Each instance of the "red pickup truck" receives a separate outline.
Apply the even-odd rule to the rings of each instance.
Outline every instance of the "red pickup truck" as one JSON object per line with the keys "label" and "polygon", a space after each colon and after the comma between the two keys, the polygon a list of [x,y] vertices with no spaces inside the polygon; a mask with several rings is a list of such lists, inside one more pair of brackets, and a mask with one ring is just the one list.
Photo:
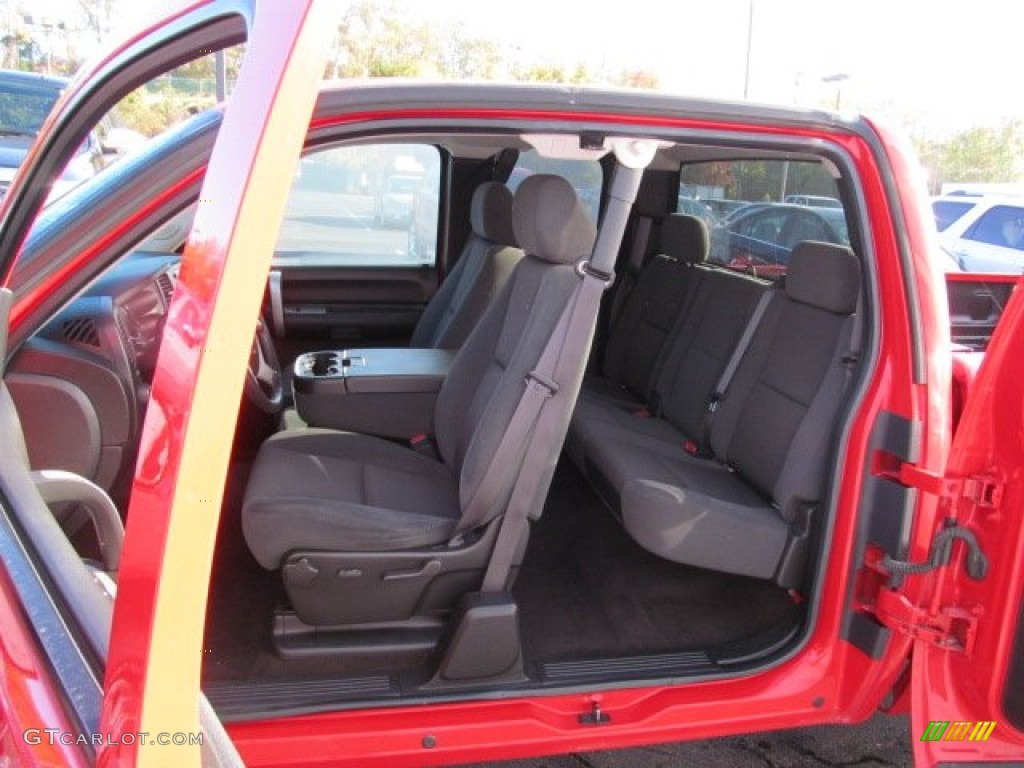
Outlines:
{"label": "red pickup truck", "polygon": [[[0,209],[0,565],[0,752],[17,765],[436,765],[673,741],[822,723],[861,722],[877,711],[910,712],[919,766],[1014,762],[1024,758],[1024,529],[1021,522],[1023,303],[1012,279],[944,273],[914,158],[891,133],[868,120],[808,111],[566,87],[394,82],[319,84],[332,25],[328,3],[200,0],[148,25],[81,74],[58,103]],[[247,47],[243,72],[225,108],[194,115],[43,210],[48,189],[97,119],[136,87],[185,61],[243,41]],[[406,229],[379,225],[374,202],[396,174],[418,180]],[[749,231],[685,213],[687,197],[749,203]],[[840,201],[826,218],[811,206],[772,203],[793,194]]]}

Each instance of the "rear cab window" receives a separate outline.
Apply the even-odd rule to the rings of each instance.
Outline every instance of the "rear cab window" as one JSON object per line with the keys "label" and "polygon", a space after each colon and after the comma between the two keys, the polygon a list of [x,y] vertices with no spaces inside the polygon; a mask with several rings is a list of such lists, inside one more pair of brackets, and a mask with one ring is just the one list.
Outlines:
{"label": "rear cab window", "polygon": [[275,252],[275,265],[294,267],[402,267],[431,265],[435,263],[441,177],[441,158],[438,148],[427,144],[370,144],[319,149],[304,156],[294,179]]}
{"label": "rear cab window", "polygon": [[686,164],[681,169],[676,211],[703,219],[711,236],[709,260],[719,265],[773,279],[785,274],[793,248],[801,241],[812,240],[849,245],[849,229],[837,182],[823,164],[811,161],[737,160]]}
{"label": "rear cab window", "polygon": [[598,161],[585,159],[557,159],[545,157],[534,150],[521,152],[506,184],[514,192],[525,178],[538,173],[558,175],[566,179],[573,187],[579,199],[594,221],[598,221],[603,180],[603,169]]}

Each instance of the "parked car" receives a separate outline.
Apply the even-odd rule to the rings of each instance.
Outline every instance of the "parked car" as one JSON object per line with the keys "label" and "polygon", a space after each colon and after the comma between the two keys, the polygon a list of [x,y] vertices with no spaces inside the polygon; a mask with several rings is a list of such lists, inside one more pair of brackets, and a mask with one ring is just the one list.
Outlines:
{"label": "parked car", "polygon": [[[1023,292],[989,295],[976,336],[1002,312],[985,351],[953,355],[947,290],[913,157],[871,120],[809,111],[560,86],[379,81],[322,85],[333,3],[192,2],[97,59],[63,96],[6,198],[0,236],[0,702],[3,760],[22,765],[214,764],[396,766],[443,765],[868,719],[879,709],[909,711],[919,766],[1019,761],[1024,745],[1024,544],[1020,391],[1024,391]],[[646,181],[659,187],[707,158],[737,165],[801,160],[836,181],[849,242],[787,241],[786,280],[777,284],[703,259],[692,218],[676,213],[674,194],[635,212],[631,204]],[[366,210],[336,211],[316,233],[317,251],[278,253],[299,155],[343,149],[375,157],[397,137],[435,151],[440,168],[436,262],[408,263],[402,233],[366,227]],[[200,113],[45,207],[48,186],[110,104],[169,67],[246,38],[246,61],[225,110]],[[458,350],[394,348],[408,337],[450,263],[465,251],[517,264]],[[484,206],[529,145],[602,175],[605,207],[600,233],[564,176],[535,172],[520,183],[510,208]],[[627,223],[657,219],[660,247],[626,296],[608,293]],[[337,425],[359,418],[365,430],[281,424],[287,368],[300,414],[312,398]],[[600,299],[623,305],[583,384]],[[998,277],[958,275],[972,317],[972,289]],[[511,226],[524,252],[513,255],[497,238]],[[160,253],[137,245],[165,225]],[[397,426],[425,418],[427,432]]]}
{"label": "parked car", "polygon": [[719,224],[719,219],[712,211],[710,207],[703,202],[680,195],[677,199],[677,211],[703,220],[709,231]]}
{"label": "parked car", "polygon": [[950,226],[977,205],[981,200],[981,196],[952,195],[932,198],[932,208],[935,218],[936,227],[939,232],[943,232]]}
{"label": "parked car", "polygon": [[940,240],[967,272],[1002,272],[1018,274],[1024,271],[1024,199],[1017,197],[997,197],[987,196],[982,198],[957,197],[956,201],[964,210],[953,221],[940,220],[940,209],[944,217],[952,214],[951,200],[932,201],[941,233]]}
{"label": "parked car", "polygon": [[784,202],[789,204],[820,208],[835,209],[842,209],[842,203],[837,199],[833,197],[798,194],[791,194],[786,196]]}
{"label": "parked car", "polygon": [[[68,79],[14,70],[0,70],[0,200],[2,200],[17,170],[20,166],[47,116],[68,83]],[[111,158],[138,145],[139,133],[122,128],[112,128],[108,119],[88,135],[53,184],[53,198],[58,197],[104,167]]]}
{"label": "parked car", "polygon": [[778,274],[784,272],[794,246],[805,239],[848,245],[849,239],[844,209],[810,208],[801,205],[779,204],[755,204],[737,213],[729,221],[712,232],[710,259],[715,262],[741,268],[748,268],[762,275]]}
{"label": "parked car", "polygon": [[376,221],[385,226],[405,226],[409,224],[413,216],[414,198],[421,184],[421,176],[396,174],[388,177],[383,192],[377,197],[376,212]]}
{"label": "parked car", "polygon": [[700,201],[707,206],[715,214],[717,218],[724,222],[733,215],[750,204],[748,201],[725,199],[705,198]]}

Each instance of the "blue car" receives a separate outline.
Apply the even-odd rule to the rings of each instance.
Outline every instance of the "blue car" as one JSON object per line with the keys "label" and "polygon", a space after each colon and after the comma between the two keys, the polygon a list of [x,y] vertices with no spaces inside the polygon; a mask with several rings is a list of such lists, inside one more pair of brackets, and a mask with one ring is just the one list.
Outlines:
{"label": "blue car", "polygon": [[793,247],[801,241],[812,240],[840,244],[850,244],[845,214],[842,209],[821,208],[787,204],[759,204],[739,212],[724,225],[715,229],[711,234],[710,258],[714,262],[738,268],[748,268],[763,276],[772,276],[784,273]]}

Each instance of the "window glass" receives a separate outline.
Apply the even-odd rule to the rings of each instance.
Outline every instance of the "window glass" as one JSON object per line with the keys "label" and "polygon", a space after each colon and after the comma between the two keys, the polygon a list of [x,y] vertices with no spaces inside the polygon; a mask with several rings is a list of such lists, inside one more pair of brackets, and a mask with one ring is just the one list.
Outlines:
{"label": "window glass", "polygon": [[578,197],[595,222],[598,216],[603,179],[603,171],[599,161],[578,159],[558,159],[543,157],[533,150],[529,150],[520,154],[506,185],[514,192],[522,181],[529,176],[537,173],[552,174],[564,177],[574,188]]}
{"label": "window glass", "polygon": [[709,258],[714,262],[769,278],[777,277],[785,273],[793,247],[803,240],[815,240],[849,245],[848,227],[837,182],[821,163],[801,161],[720,161],[689,164],[681,167],[677,211],[703,219],[708,227],[711,241]]}
{"label": "window glass", "polygon": [[976,205],[970,202],[948,201],[933,201],[932,206],[937,228],[940,232],[944,231],[968,211]]}
{"label": "window glass", "polygon": [[275,262],[282,266],[403,266],[433,264],[436,254],[440,180],[440,155],[437,147],[421,144],[379,144],[330,148],[308,154],[302,160],[293,183],[276,250]]}
{"label": "window glass", "polygon": [[17,137],[34,138],[60,95],[59,82],[39,78],[36,82],[31,75],[19,73],[12,74],[4,73],[0,77],[0,133],[4,138]]}
{"label": "window glass", "polygon": [[966,239],[1019,250],[1024,250],[1024,208],[1013,206],[996,206],[991,209],[981,216],[972,228],[964,235]]}

